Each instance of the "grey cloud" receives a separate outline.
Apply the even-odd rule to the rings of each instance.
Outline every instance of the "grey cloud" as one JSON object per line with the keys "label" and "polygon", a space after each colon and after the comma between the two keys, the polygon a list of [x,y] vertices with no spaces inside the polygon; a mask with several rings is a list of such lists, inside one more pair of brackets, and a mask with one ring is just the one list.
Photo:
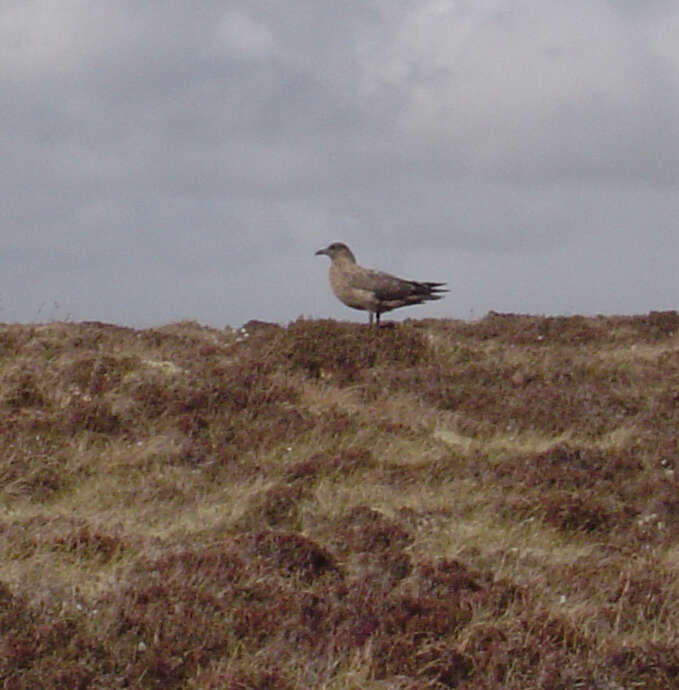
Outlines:
{"label": "grey cloud", "polygon": [[[216,324],[255,317],[285,320],[303,314],[352,318],[334,305],[312,251],[336,239],[350,242],[362,263],[461,283],[446,304],[422,307],[419,314],[467,314],[486,308],[588,311],[592,309],[643,309],[670,298],[674,273],[666,257],[676,255],[674,196],[679,179],[679,52],[675,41],[679,10],[676,2],[652,2],[647,11],[631,2],[444,1],[294,2],[111,3],[82,1],[59,5],[27,0],[0,8],[0,59],[2,233],[0,237],[0,290],[6,315],[28,320],[53,294],[72,316],[137,323],[192,316]],[[638,295],[631,287],[635,267],[655,276],[638,280]],[[265,285],[250,286],[253,274],[270,276]],[[228,299],[234,291],[248,294],[248,301]],[[610,294],[599,296],[597,285],[610,286]]]}

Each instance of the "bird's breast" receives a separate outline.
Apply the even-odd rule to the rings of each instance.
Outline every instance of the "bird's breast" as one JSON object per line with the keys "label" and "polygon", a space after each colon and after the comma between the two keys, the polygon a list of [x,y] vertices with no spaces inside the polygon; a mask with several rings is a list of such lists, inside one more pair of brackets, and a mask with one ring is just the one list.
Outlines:
{"label": "bird's breast", "polygon": [[374,294],[370,291],[363,289],[356,288],[351,286],[351,279],[353,272],[350,267],[337,266],[334,262],[330,267],[329,276],[329,280],[333,291],[336,297],[346,305],[355,309],[368,310],[375,310],[377,303]]}

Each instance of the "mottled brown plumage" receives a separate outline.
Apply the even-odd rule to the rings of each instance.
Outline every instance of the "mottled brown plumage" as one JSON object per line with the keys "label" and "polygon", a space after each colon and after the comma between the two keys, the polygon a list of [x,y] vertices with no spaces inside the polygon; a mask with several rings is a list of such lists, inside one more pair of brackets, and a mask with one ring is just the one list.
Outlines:
{"label": "mottled brown plumage", "polygon": [[347,245],[340,243],[333,243],[326,248],[317,251],[315,255],[328,255],[331,260],[329,278],[332,289],[337,298],[349,307],[369,312],[369,323],[373,324],[373,314],[378,325],[382,313],[404,306],[420,304],[426,301],[437,300],[443,296],[440,292],[446,292],[445,283],[435,282],[420,282],[405,280],[381,271],[365,268],[358,265],[353,254]]}

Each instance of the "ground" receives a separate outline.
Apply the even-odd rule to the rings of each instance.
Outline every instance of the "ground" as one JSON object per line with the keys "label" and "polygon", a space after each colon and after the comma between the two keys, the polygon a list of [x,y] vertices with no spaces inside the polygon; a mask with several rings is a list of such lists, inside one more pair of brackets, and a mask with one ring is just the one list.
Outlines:
{"label": "ground", "polygon": [[0,677],[3,688],[310,688],[623,689],[679,687],[679,434],[679,316],[673,311],[631,317],[540,317],[492,313],[476,323],[446,320],[407,321],[378,329],[359,324],[299,319],[285,328],[254,322],[244,329],[217,331],[188,322],[143,331],[98,323],[0,324]]}

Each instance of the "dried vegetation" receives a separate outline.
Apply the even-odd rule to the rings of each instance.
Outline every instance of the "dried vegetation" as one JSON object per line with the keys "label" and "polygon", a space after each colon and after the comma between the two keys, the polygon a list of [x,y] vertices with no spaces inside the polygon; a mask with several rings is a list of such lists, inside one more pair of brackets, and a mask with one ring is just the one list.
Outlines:
{"label": "dried vegetation", "polygon": [[679,315],[669,312],[636,317],[554,318],[492,314],[478,322],[414,321],[379,329],[346,323],[300,320],[284,328],[256,324],[248,331],[214,331],[189,322],[141,332],[99,323],[0,326],[0,684],[1,688],[354,688],[653,689],[679,687],[679,435]]}

